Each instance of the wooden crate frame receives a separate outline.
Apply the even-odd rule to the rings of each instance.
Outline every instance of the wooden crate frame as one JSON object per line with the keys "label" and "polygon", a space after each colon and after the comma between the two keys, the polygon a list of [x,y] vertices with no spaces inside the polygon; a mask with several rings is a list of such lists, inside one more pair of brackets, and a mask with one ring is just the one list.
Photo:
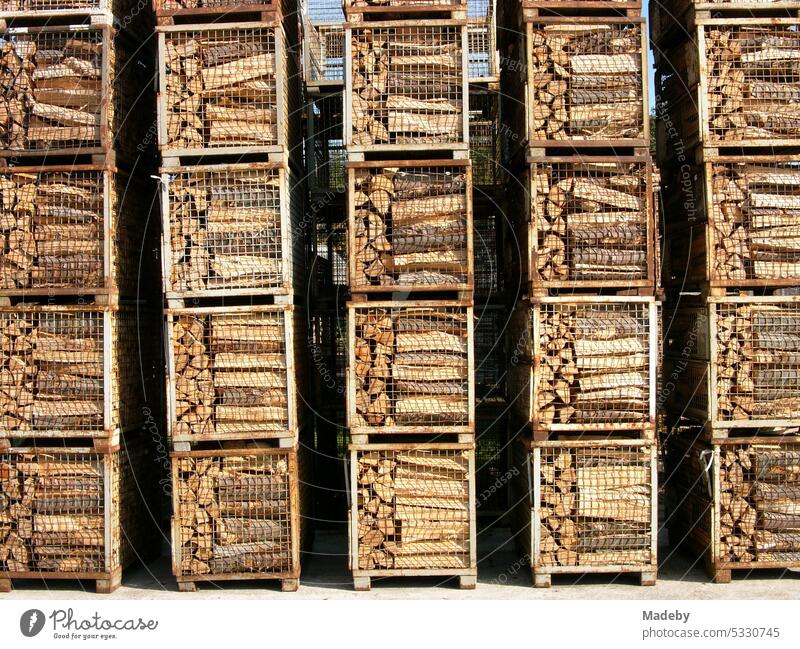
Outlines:
{"label": "wooden crate frame", "polygon": [[[93,269],[80,271],[97,275],[96,283],[88,283],[76,275],[70,279],[70,271],[62,281],[37,281],[32,277],[24,288],[11,288],[14,279],[3,280],[9,288],[3,288],[2,293],[7,296],[93,294],[98,301],[113,302],[118,295],[136,296],[139,267],[138,251],[150,247],[144,237],[149,237],[155,230],[148,227],[139,205],[148,206],[147,191],[155,192],[155,188],[113,167],[102,165],[70,165],[66,166],[11,167],[0,170],[0,183],[11,183],[14,176],[37,176],[28,184],[39,186],[42,178],[68,187],[71,182],[94,183],[93,192],[99,189],[100,203],[94,215],[97,234],[86,242],[97,247],[92,251],[81,250],[82,254],[91,256]],[[31,262],[29,276],[39,269],[46,271],[47,266],[40,267]],[[9,267],[4,265],[0,270],[3,275],[13,275]],[[64,207],[70,208],[69,193],[64,193]],[[68,216],[59,227],[68,228],[71,224]],[[13,204],[8,207],[8,217],[14,218]],[[30,214],[15,217],[22,221],[31,218]],[[42,239],[42,243],[54,243],[56,240]],[[36,205],[34,197],[31,202]]]}
{"label": "wooden crate frame", "polygon": [[368,0],[343,0],[343,9],[348,23],[365,23],[370,21],[393,20],[404,20],[408,21],[425,20],[432,18],[445,19],[465,19],[467,10],[467,0],[390,0],[385,4],[367,4]]}
{"label": "wooden crate frame", "polygon": [[[401,291],[472,291],[474,284],[473,200],[472,167],[470,160],[407,160],[403,161],[369,162],[346,162],[347,186],[348,239],[347,265],[349,277],[348,281],[351,293],[391,293]],[[463,244],[463,250],[465,254],[465,281],[452,283],[429,283],[417,282],[409,284],[400,284],[395,280],[393,284],[371,285],[363,282],[364,274],[359,271],[360,263],[356,253],[363,249],[357,245],[356,231],[358,226],[356,215],[360,208],[356,204],[356,176],[360,173],[377,173],[388,168],[397,169],[401,171],[442,174],[451,168],[454,174],[464,173],[463,195],[465,200],[465,234]],[[387,225],[386,229],[392,239],[393,226]],[[432,262],[428,271],[435,272],[439,271]]]}
{"label": "wooden crate frame", "polygon": [[[656,288],[657,276],[656,236],[657,226],[655,219],[653,169],[649,156],[548,156],[531,162],[527,172],[523,177],[522,186],[516,181],[511,190],[519,194],[524,206],[523,219],[516,223],[516,237],[520,247],[520,276],[530,295],[540,295],[549,290],[614,289],[625,291],[636,289],[642,293],[653,294]],[[610,279],[572,279],[571,263],[573,254],[580,251],[582,244],[576,243],[570,248],[570,236],[567,232],[558,238],[563,242],[564,265],[567,269],[567,279],[546,279],[538,269],[538,253],[540,234],[547,232],[547,228],[541,227],[540,218],[546,218],[546,214],[540,214],[536,206],[539,196],[535,178],[539,169],[553,178],[550,188],[554,187],[563,174],[564,179],[572,177],[573,168],[596,163],[615,165],[621,175],[627,174],[627,168],[631,167],[641,174],[640,188],[633,196],[641,201],[641,218],[636,224],[644,229],[644,246],[632,252],[644,253],[644,261],[638,278]],[[566,210],[559,218],[566,222],[566,228],[570,228],[570,214]],[[612,229],[620,226],[608,225]],[[594,244],[600,248],[605,244]]]}
{"label": "wooden crate frame", "polygon": [[[349,478],[348,496],[349,504],[348,520],[349,542],[349,559],[350,569],[353,575],[354,589],[358,591],[371,590],[371,577],[407,577],[420,576],[459,577],[459,588],[464,589],[475,589],[477,580],[476,508],[475,447],[473,443],[393,443],[391,444],[351,444],[349,448],[349,462],[347,467]],[[469,568],[442,568],[362,569],[358,568],[359,552],[358,515],[359,511],[358,494],[358,458],[360,453],[375,452],[396,453],[394,452],[413,451],[450,453],[463,452],[467,458],[468,505],[469,547]]]}
{"label": "wooden crate frame", "polygon": [[236,0],[216,1],[213,6],[202,6],[190,7],[182,6],[174,0],[152,0],[153,9],[157,19],[170,18],[191,18],[193,24],[201,24],[212,21],[234,22],[240,19],[243,14],[261,14],[265,20],[277,19],[279,20],[288,15],[291,10],[289,0],[246,0],[240,3]]}
{"label": "wooden crate frame", "polygon": [[[509,326],[509,357],[507,377],[509,397],[518,422],[531,429],[535,440],[543,441],[555,434],[601,434],[615,436],[634,434],[648,440],[654,438],[657,412],[657,373],[659,365],[659,348],[658,303],[655,297],[633,296],[573,296],[536,298],[529,304],[523,303],[512,313]],[[637,332],[636,336],[647,337],[647,399],[646,410],[640,413],[641,421],[619,421],[619,415],[608,416],[607,421],[556,423],[557,412],[552,423],[541,421],[537,390],[542,374],[542,355],[538,342],[541,330],[540,312],[549,307],[557,308],[561,306],[589,307],[594,305],[620,309],[639,307],[642,311],[642,322],[646,324],[646,331]]]}
{"label": "wooden crate frame", "polygon": [[114,18],[123,18],[130,15],[136,6],[138,0],[7,0],[0,12],[0,20],[32,19],[79,19],[89,17],[91,24],[103,24],[112,25]]}
{"label": "wooden crate frame", "polygon": [[[657,448],[654,442],[635,440],[611,440],[531,442],[520,439],[515,445],[516,460],[514,464],[520,469],[516,479],[518,510],[516,521],[518,539],[525,556],[530,559],[533,584],[537,587],[550,587],[552,575],[582,574],[639,573],[642,586],[655,586],[657,572],[658,516],[658,483]],[[627,452],[649,456],[650,482],[650,539],[649,558],[648,562],[612,563],[600,565],[552,566],[542,564],[542,545],[541,530],[542,512],[541,499],[543,454],[557,449],[581,449],[603,451]]]}
{"label": "wooden crate frame", "polygon": [[[350,302],[347,307],[347,351],[348,355],[346,373],[347,401],[347,423],[352,437],[373,436],[380,437],[397,434],[418,434],[422,435],[452,433],[462,435],[473,436],[475,428],[474,316],[473,306],[464,302],[443,300],[431,301],[413,301]],[[441,309],[458,310],[464,313],[466,318],[467,366],[467,409],[464,425],[411,424],[407,425],[363,425],[358,422],[359,416],[356,409],[357,378],[355,374],[356,360],[355,342],[356,338],[356,312],[362,310],[385,309]]]}
{"label": "wooden crate frame", "polygon": [[[271,160],[284,161],[298,158],[301,140],[299,72],[297,68],[298,63],[290,50],[290,43],[280,23],[272,22],[255,22],[167,26],[159,26],[156,30],[158,57],[157,61],[158,79],[157,110],[158,144],[165,166],[174,166],[173,159],[202,156],[268,154]],[[274,60],[274,74],[269,75],[274,84],[275,136],[269,144],[223,145],[212,145],[205,141],[202,146],[175,146],[169,141],[167,96],[168,92],[167,76],[168,64],[166,54],[168,42],[194,34],[197,38],[217,35],[222,32],[245,33],[271,40]]]}
{"label": "wooden crate frame", "polygon": [[[26,457],[54,456],[68,463],[91,463],[98,473],[97,479],[102,489],[102,506],[94,515],[103,516],[103,568],[98,570],[57,571],[39,568],[28,570],[9,570],[5,562],[0,562],[0,592],[10,592],[14,579],[57,580],[94,580],[97,593],[111,593],[121,585],[122,569],[144,557],[147,543],[156,535],[152,515],[145,511],[147,504],[156,502],[158,480],[153,473],[154,465],[143,436],[115,446],[110,452],[100,453],[88,447],[17,447],[0,452],[0,467],[7,463],[10,472],[16,462]],[[0,491],[5,491],[1,480]]]}
{"label": "wooden crate frame", "polygon": [[[345,74],[344,129],[345,146],[349,153],[426,152],[437,150],[467,152],[469,141],[469,112],[468,108],[469,86],[468,70],[469,52],[466,20],[425,20],[423,25],[415,25],[413,21],[409,22],[395,21],[388,22],[348,23],[345,29]],[[387,30],[395,32],[415,29],[436,30],[442,33],[450,29],[461,31],[461,65],[459,69],[461,76],[461,88],[460,97],[461,101],[460,132],[455,140],[425,143],[382,143],[358,144],[354,142],[354,129],[353,96],[355,92],[353,82],[353,44],[354,32],[380,30]]]}
{"label": "wooden crate frame", "polygon": [[[65,322],[78,317],[93,322],[96,329],[96,348],[88,353],[102,355],[102,395],[87,388],[87,394],[75,396],[97,404],[103,411],[95,415],[100,422],[96,425],[86,425],[69,429],[62,425],[40,428],[10,429],[3,427],[0,431],[0,444],[9,445],[11,440],[36,438],[47,439],[91,439],[97,451],[106,451],[119,443],[120,434],[141,427],[146,419],[145,381],[151,365],[155,367],[157,348],[139,345],[139,341],[157,334],[152,312],[126,307],[82,305],[36,306],[24,304],[20,306],[0,306],[0,318],[34,320],[44,318],[52,322]],[[72,416],[86,416],[76,413]],[[34,403],[38,399],[33,395]]]}
{"label": "wooden crate frame", "polygon": [[524,137],[530,147],[649,147],[649,111],[646,79],[648,44],[644,18],[611,17],[603,18],[601,22],[602,26],[614,28],[633,27],[638,28],[641,45],[639,49],[640,71],[639,97],[636,103],[641,103],[641,132],[635,137],[612,138],[594,137],[565,137],[561,139],[543,138],[537,136],[533,123],[532,112],[537,103],[536,98],[537,89],[533,81],[535,77],[533,62],[533,36],[535,28],[553,25],[584,27],[598,24],[599,18],[588,16],[536,18],[535,22],[525,22],[524,50],[525,74],[523,85],[524,97]]}
{"label": "wooden crate frame", "polygon": [[[172,444],[181,444],[180,450],[188,450],[185,445],[211,441],[234,441],[272,439],[278,440],[280,446],[286,448],[294,446],[308,417],[306,396],[307,374],[308,369],[305,360],[305,353],[308,347],[305,332],[305,310],[293,305],[247,305],[243,306],[215,306],[166,309],[165,336],[167,367],[166,383],[167,399],[167,436]],[[283,340],[286,386],[286,425],[269,424],[270,430],[254,431],[243,428],[232,433],[183,433],[176,431],[180,423],[177,413],[176,383],[179,378],[176,368],[175,340],[173,327],[181,316],[213,317],[218,316],[245,316],[249,314],[271,315],[282,320]],[[213,421],[216,415],[212,414],[207,421]]]}
{"label": "wooden crate frame", "polygon": [[[289,592],[298,590],[301,565],[302,528],[307,525],[302,512],[307,503],[301,503],[302,478],[299,466],[304,460],[300,457],[303,451],[298,447],[277,449],[257,448],[203,450],[171,453],[172,499],[171,535],[172,547],[172,570],[181,591],[194,592],[199,584],[246,580],[280,580],[282,591]],[[187,460],[218,459],[224,462],[225,458],[249,459],[256,460],[274,458],[275,462],[283,460],[287,463],[286,478],[286,510],[277,513],[278,519],[285,516],[289,526],[288,542],[290,558],[290,565],[287,569],[242,571],[228,571],[215,574],[210,573],[198,574],[182,569],[183,548],[180,538],[180,520],[184,506],[179,489],[181,472],[180,463]],[[252,518],[252,520],[274,520],[274,517]],[[186,502],[186,510],[190,509],[191,504]]]}
{"label": "wooden crate frame", "polygon": [[[290,295],[305,290],[306,263],[303,236],[303,211],[300,181],[293,169],[284,163],[272,162],[250,162],[244,163],[166,167],[161,169],[162,239],[162,277],[165,296],[168,300],[200,297],[260,295]],[[254,281],[253,273],[243,275],[239,282],[220,281],[218,287],[185,289],[174,275],[181,263],[179,252],[173,248],[172,232],[177,224],[171,207],[180,202],[172,193],[171,188],[177,177],[202,184],[210,192],[233,188],[237,174],[247,174],[249,180],[260,179],[264,186],[277,179],[280,217],[277,226],[277,241],[269,243],[266,236],[253,236],[250,240],[244,232],[244,247],[259,246],[256,250],[248,253],[273,261],[278,270],[271,280]],[[206,240],[207,271],[200,274],[199,281],[211,282],[211,268],[215,246]],[[192,245],[190,250],[194,251],[204,246]],[[261,231],[254,225],[251,235]],[[198,215],[205,212],[198,210],[189,212]],[[198,235],[207,234],[207,230],[200,229]],[[207,223],[207,218],[197,218]],[[248,279],[252,285],[247,287]],[[229,284],[246,284],[233,286]]]}

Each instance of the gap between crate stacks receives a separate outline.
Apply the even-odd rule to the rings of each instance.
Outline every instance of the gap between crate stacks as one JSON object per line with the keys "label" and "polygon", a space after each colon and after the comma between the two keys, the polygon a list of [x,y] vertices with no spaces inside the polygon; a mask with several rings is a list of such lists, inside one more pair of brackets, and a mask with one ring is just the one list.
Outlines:
{"label": "gap between crate stacks", "polygon": [[410,291],[472,291],[473,284],[472,190],[470,161],[442,161],[400,161],[347,164],[348,188],[350,287],[351,292],[395,292],[399,289]]}
{"label": "gap between crate stacks", "polygon": [[613,437],[635,436],[649,440],[654,439],[656,420],[658,349],[658,301],[653,297],[631,297],[575,296],[558,298],[538,298],[530,304],[521,303],[513,312],[509,326],[511,356],[508,365],[508,389],[513,411],[518,423],[532,432],[536,442],[551,439],[553,435],[606,435]]}
{"label": "gap between crate stacks", "polygon": [[734,570],[772,569],[779,568],[795,570],[800,566],[800,525],[796,513],[800,483],[797,478],[800,461],[800,445],[797,437],[783,439],[771,437],[721,441],[715,445],[699,440],[696,430],[689,429],[673,437],[669,458],[671,480],[666,484],[669,502],[670,538],[681,540],[683,546],[703,560],[708,573],[715,583],[729,583]]}
{"label": "gap between crate stacks", "polygon": [[171,443],[184,445],[208,441],[276,440],[281,447],[293,447],[309,415],[307,404],[307,383],[308,377],[305,310],[291,305],[263,305],[265,306],[199,307],[167,310],[166,335],[168,358],[167,396],[168,400],[168,436]]}
{"label": "gap between crate stacks", "polygon": [[347,24],[345,34],[345,144],[349,154],[360,153],[423,151],[441,151],[466,152],[468,148],[468,49],[466,21],[430,20],[422,26],[401,22]]}
{"label": "gap between crate stacks", "polygon": [[412,576],[458,577],[461,589],[474,589],[477,580],[475,489],[475,444],[371,444],[350,446],[350,564],[356,590],[370,590],[372,577]]}
{"label": "gap between crate stacks", "polygon": [[0,592],[9,592],[15,579],[58,580],[95,580],[97,593],[110,593],[120,586],[123,569],[137,560],[149,557],[156,534],[148,507],[157,501],[154,491],[158,482],[153,474],[154,462],[142,437],[124,436],[122,443],[109,452],[100,454],[91,448],[37,447],[17,447],[0,452]]}
{"label": "gap between crate stacks", "polygon": [[642,586],[655,585],[657,571],[658,492],[656,446],[653,442],[632,440],[532,442],[523,438],[517,441],[513,450],[518,471],[514,481],[516,512],[512,519],[520,550],[530,562],[535,587],[550,587],[552,575],[604,573],[639,573]]}
{"label": "gap between crate stacks", "polygon": [[200,583],[239,580],[279,580],[283,591],[295,591],[299,585],[302,552],[309,544],[311,533],[307,512],[310,502],[307,483],[308,460],[301,444],[289,449],[245,448],[233,450],[207,450],[172,453],[173,509],[172,527],[173,571],[181,591],[194,591]]}

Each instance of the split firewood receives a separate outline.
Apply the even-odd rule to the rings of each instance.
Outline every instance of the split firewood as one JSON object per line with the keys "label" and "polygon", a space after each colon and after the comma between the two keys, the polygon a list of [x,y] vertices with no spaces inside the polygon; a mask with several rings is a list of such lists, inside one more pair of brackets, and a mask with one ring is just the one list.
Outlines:
{"label": "split firewood", "polygon": [[470,525],[475,524],[470,519],[468,456],[464,451],[431,451],[419,449],[410,451],[366,451],[358,455],[358,565],[359,569],[446,568],[469,568]]}
{"label": "split firewood", "polygon": [[355,286],[420,285],[450,285],[466,283],[468,275],[467,244],[467,188],[464,173],[431,168],[382,168],[357,177],[355,197]]}
{"label": "split firewood", "polygon": [[178,527],[178,540],[180,544],[179,567],[181,574],[192,575],[252,572],[282,572],[292,569],[290,479],[286,458],[266,455],[243,455],[200,458],[186,457],[176,458],[178,475],[175,487],[179,504],[175,523]]}
{"label": "split firewood", "polygon": [[355,326],[356,380],[355,408],[358,426],[466,425],[468,419],[468,343],[466,329],[466,311],[461,309],[410,307],[394,309],[355,309]]}
{"label": "split firewood", "polygon": [[353,30],[352,41],[353,81],[351,93],[352,111],[352,138],[355,145],[440,143],[457,142],[463,140],[463,72],[460,27],[415,26],[414,27],[368,28]]}
{"label": "split firewood", "polygon": [[595,449],[565,447],[542,450],[540,478],[541,482],[540,559],[544,565],[558,566],[650,564],[651,554],[653,489],[649,450],[640,448],[620,449],[611,448]]}
{"label": "split firewood", "polygon": [[167,39],[165,51],[166,119],[167,144],[171,147],[195,149],[204,147],[272,145],[276,143],[278,113],[276,87],[276,62],[273,30],[266,29],[177,33]]}
{"label": "split firewood", "polygon": [[643,84],[641,26],[637,25],[575,25],[567,23],[555,25],[534,25],[530,36],[531,59],[529,67],[531,77],[528,82],[530,137],[534,139],[560,140],[569,139],[610,139],[639,138],[643,136]]}
{"label": "split firewood", "polygon": [[796,69],[800,60],[800,37],[792,28],[783,26],[762,26],[715,26],[705,30],[705,66],[708,86],[706,94],[708,125],[712,140],[717,141],[792,139],[800,136],[800,83],[797,79]]}
{"label": "split firewood", "polygon": [[218,171],[180,173],[169,185],[170,230],[172,246],[172,263],[171,268],[173,291],[205,290],[219,288],[254,288],[280,285],[282,281],[281,203],[284,199],[277,171],[267,170]]}
{"label": "split firewood", "polygon": [[648,183],[646,166],[640,163],[569,163],[534,166],[531,191],[531,217],[537,224],[536,271],[541,281],[569,280],[584,281],[647,279],[648,224],[651,220],[647,201]]}
{"label": "split firewood", "polygon": [[714,272],[720,280],[769,279],[786,279],[800,276],[800,168],[792,163],[758,164],[732,163],[714,163],[712,167],[712,207],[714,242]]}

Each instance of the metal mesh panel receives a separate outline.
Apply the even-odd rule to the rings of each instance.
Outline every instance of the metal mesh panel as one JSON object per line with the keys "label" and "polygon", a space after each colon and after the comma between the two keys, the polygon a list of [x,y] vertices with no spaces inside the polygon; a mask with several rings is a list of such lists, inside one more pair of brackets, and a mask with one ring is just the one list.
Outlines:
{"label": "metal mesh panel", "polygon": [[580,161],[573,163],[537,163],[532,165],[531,217],[536,229],[535,251],[536,267],[531,273],[538,281],[614,282],[624,283],[633,280],[646,280],[648,276],[648,236],[652,221],[649,211],[649,165],[645,162],[624,163]]}
{"label": "metal mesh panel", "polygon": [[466,426],[469,421],[469,390],[468,354],[469,346],[467,320],[471,312],[465,307],[352,306],[350,317],[355,319],[355,339],[353,345],[355,360],[353,375],[355,382],[355,402],[350,405],[352,428],[409,427]]}
{"label": "metal mesh panel", "polygon": [[648,303],[619,302],[599,303],[575,303],[562,302],[538,304],[539,329],[538,350],[540,365],[539,372],[534,375],[539,425],[596,423],[647,422],[649,418],[651,368],[649,355],[650,339],[657,334],[655,323],[650,321]]}
{"label": "metal mesh panel", "polygon": [[479,399],[505,394],[505,367],[507,360],[505,356],[504,340],[507,321],[507,315],[505,309],[499,308],[484,308],[479,314],[474,328],[476,369],[475,371],[476,391]]}
{"label": "metal mesh panel", "polygon": [[237,438],[275,436],[289,427],[288,414],[289,387],[287,380],[287,334],[283,308],[254,309],[240,313],[216,313],[189,312],[173,316],[172,327],[175,403],[172,431],[173,436],[211,436]]}
{"label": "metal mesh panel", "polygon": [[317,191],[345,191],[345,173],[344,168],[346,157],[344,146],[342,103],[342,94],[326,95],[315,100],[308,107],[311,123],[309,130],[310,145],[307,153],[309,160],[308,169],[310,189]]}
{"label": "metal mesh panel", "polygon": [[593,29],[564,23],[560,24],[531,24],[528,34],[530,58],[528,66],[530,139],[555,140],[574,139],[591,140],[641,138],[644,132],[643,113],[642,27],[639,23],[603,25]]}
{"label": "metal mesh panel", "polygon": [[474,452],[457,449],[369,450],[353,451],[358,484],[352,486],[357,496],[358,555],[354,565],[363,570],[398,569],[438,569],[470,567],[470,525],[474,524],[470,515],[470,481],[475,479],[470,473],[469,455]]}
{"label": "metal mesh panel", "polygon": [[712,362],[716,363],[717,419],[724,421],[739,421],[784,418],[795,419],[800,408],[800,372],[798,368],[800,345],[800,302],[772,303],[717,303],[711,305],[716,311],[716,343]]}
{"label": "metal mesh panel", "polygon": [[[0,453],[0,535],[0,572],[94,572],[108,569],[105,557],[105,509],[112,505],[104,500],[104,481],[109,478],[100,455],[77,452],[52,454],[42,452]],[[118,464],[119,455],[114,453],[112,463]]]}
{"label": "metal mesh panel", "polygon": [[463,141],[463,94],[462,27],[427,26],[355,28],[351,33],[353,80],[350,99],[352,106],[352,140],[355,145],[389,144],[457,143]]}
{"label": "metal mesh panel", "polygon": [[16,310],[0,312],[2,331],[0,339],[3,395],[2,404],[2,430],[16,436],[26,433],[90,434],[104,429],[103,312],[37,312]]}
{"label": "metal mesh panel", "polygon": [[714,277],[721,280],[782,280],[800,278],[800,162],[781,162],[752,164],[727,162],[708,165],[711,175],[714,260]]}
{"label": "metal mesh panel", "polygon": [[353,169],[354,186],[352,226],[354,232],[355,250],[351,289],[373,286],[433,287],[467,285],[471,279],[467,232],[470,222],[468,195],[471,191],[467,167],[426,165],[411,167],[377,167]]}
{"label": "metal mesh panel", "polygon": [[283,107],[277,105],[277,83],[286,77],[285,61],[276,61],[276,28],[240,28],[167,32],[162,73],[166,89],[165,104],[166,144],[171,147],[194,149],[233,146],[263,146],[278,144],[278,120],[285,118]]}
{"label": "metal mesh panel", "polygon": [[474,226],[473,230],[474,242],[474,287],[475,295],[483,297],[494,295],[502,290],[504,277],[499,271],[500,256],[497,235],[499,217],[495,205],[484,205],[475,205]]}
{"label": "metal mesh panel", "polygon": [[800,108],[797,99],[800,94],[800,71],[796,64],[796,53],[800,45],[798,25],[741,26],[735,25],[704,25],[707,80],[706,97],[709,134],[713,141],[730,142],[745,140],[795,139],[800,136]]}
{"label": "metal mesh panel", "polygon": [[495,65],[495,35],[494,0],[467,0],[469,75],[470,80],[497,76],[498,72]]}
{"label": "metal mesh panel", "polygon": [[320,53],[319,58],[322,64],[322,70],[321,79],[327,81],[343,81],[344,77],[344,30],[338,26],[332,27],[325,27],[321,26],[317,28],[320,41]]}
{"label": "metal mesh panel", "polygon": [[305,0],[306,14],[314,25],[330,23],[344,23],[343,5],[341,0]]}
{"label": "metal mesh panel", "polygon": [[651,551],[654,486],[652,479],[652,447],[617,446],[572,447],[565,445],[541,447],[539,475],[533,477],[540,482],[540,519],[533,524],[539,525],[540,541],[539,554],[535,559],[538,566],[614,566],[650,564],[654,558]]}
{"label": "metal mesh panel", "polygon": [[171,176],[168,188],[171,248],[171,286],[174,291],[186,291],[235,288],[278,288],[284,285],[284,265],[288,251],[282,249],[281,211],[288,199],[284,179],[280,168],[247,164],[194,171],[187,167]]}
{"label": "metal mesh panel", "polygon": [[175,514],[178,542],[178,574],[183,575],[204,575],[250,573],[282,573],[293,569],[293,552],[292,511],[289,461],[286,453],[277,452],[205,457],[175,457],[177,507]]}
{"label": "metal mesh panel", "polygon": [[474,186],[495,186],[500,184],[502,168],[500,147],[499,96],[496,92],[474,92],[470,91],[469,108],[469,141],[473,180]]}

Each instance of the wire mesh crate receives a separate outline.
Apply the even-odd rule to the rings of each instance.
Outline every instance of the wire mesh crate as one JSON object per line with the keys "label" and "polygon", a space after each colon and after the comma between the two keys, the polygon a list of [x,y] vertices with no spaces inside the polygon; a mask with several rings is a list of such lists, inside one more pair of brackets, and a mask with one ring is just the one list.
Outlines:
{"label": "wire mesh crate", "polygon": [[159,58],[159,140],[162,156],[256,153],[299,154],[294,149],[300,144],[299,81],[296,61],[281,27],[264,23],[242,23],[235,25],[218,25],[159,27],[157,33]]}
{"label": "wire mesh crate", "polygon": [[529,306],[520,306],[511,317],[511,358],[508,364],[509,394],[521,422],[529,422],[537,439],[554,433],[600,431],[611,433],[622,431],[638,431],[643,437],[653,438],[656,413],[656,375],[658,352],[658,317],[656,299],[645,297],[576,297],[570,298],[538,298]]}
{"label": "wire mesh crate", "polygon": [[362,26],[348,25],[345,38],[346,46],[345,137],[348,150],[379,151],[430,150],[432,146],[443,149],[465,149],[468,138],[467,83],[468,58],[467,33],[464,21],[426,21],[422,26],[406,22],[372,23]]}
{"label": "wire mesh crate", "polygon": [[301,522],[297,449],[252,449],[179,452],[172,455],[173,507],[172,527],[173,570],[181,589],[191,590],[196,582],[253,579],[281,579],[285,590],[296,590],[300,571],[300,532]]}
{"label": "wire mesh crate", "polygon": [[647,50],[644,19],[618,18],[604,18],[601,24],[596,24],[597,19],[585,18],[595,24],[578,24],[575,18],[551,18],[527,24],[527,93],[526,97],[527,135],[529,144],[566,141],[591,143],[616,142],[628,146],[648,146],[648,117],[647,95],[643,92]]}
{"label": "wire mesh crate", "polygon": [[304,275],[305,269],[301,193],[296,174],[282,163],[237,163],[163,168],[161,177],[164,230],[163,277],[167,297],[262,294],[288,294],[305,289]]}
{"label": "wire mesh crate", "polygon": [[10,591],[12,579],[96,579],[97,592],[109,593],[120,585],[122,569],[137,560],[147,558],[157,532],[153,523],[156,514],[151,510],[156,502],[154,464],[142,437],[124,441],[122,447],[110,453],[99,454],[88,448],[22,447],[0,452],[0,591]]}
{"label": "wire mesh crate", "polygon": [[455,433],[470,434],[474,432],[474,391],[473,308],[457,302],[444,301],[416,302],[352,303],[348,304],[348,424],[352,433],[380,435],[391,433]]}
{"label": "wire mesh crate", "polygon": [[475,452],[472,444],[375,444],[350,446],[350,564],[357,590],[368,589],[370,576],[459,575],[466,579],[476,575],[475,476]]}
{"label": "wire mesh crate", "polygon": [[557,162],[542,159],[531,163],[529,175],[522,186],[515,185],[528,207],[525,219],[516,226],[521,249],[521,274],[531,293],[552,288],[618,288],[655,287],[656,272],[654,211],[653,206],[652,167],[647,157],[590,158],[582,156]]}
{"label": "wire mesh crate", "polygon": [[502,185],[505,178],[505,171],[501,162],[500,111],[500,97],[498,92],[494,90],[488,90],[476,85],[470,85],[469,104],[469,157],[472,163],[473,184],[477,187],[495,188]]}
{"label": "wire mesh crate", "polygon": [[522,468],[529,480],[520,536],[531,562],[534,584],[538,587],[550,587],[551,575],[590,573],[640,573],[642,585],[654,585],[657,571],[657,536],[658,522],[656,446],[652,442],[617,440],[613,441],[534,442],[523,457],[527,466]]}
{"label": "wire mesh crate", "polygon": [[136,5],[136,0],[4,0],[0,9],[0,17],[6,18],[25,17],[39,17],[84,16],[89,14],[115,16],[119,18],[131,15],[131,18],[136,18],[130,14]]}
{"label": "wire mesh crate", "polygon": [[304,17],[308,19],[313,25],[332,24],[342,24],[345,20],[342,0],[299,0]]}
{"label": "wire mesh crate", "polygon": [[472,200],[471,167],[469,161],[443,160],[435,162],[401,161],[367,163],[357,162],[348,164],[348,188],[350,289],[354,292],[391,292],[401,288],[408,290],[471,290],[473,281]]}
{"label": "wire mesh crate", "polygon": [[198,442],[212,440],[240,440],[277,438],[289,440],[296,439],[305,417],[307,367],[305,363],[306,335],[305,316],[301,309],[288,305],[197,307],[168,310],[166,333],[168,357],[168,434],[172,442]]}
{"label": "wire mesh crate", "polygon": [[[309,189],[312,193],[341,193],[345,191],[345,166],[346,154],[344,146],[343,117],[343,98],[341,93],[332,93],[309,99],[307,106],[307,121],[306,170]],[[325,204],[330,204],[331,198],[325,197]]]}
{"label": "wire mesh crate", "polygon": [[149,368],[153,350],[141,347],[138,342],[156,334],[151,313],[127,308],[76,305],[44,306],[23,305],[18,307],[0,307],[0,372],[2,377],[0,438],[93,438],[99,449],[102,440],[108,442],[118,437],[119,433],[140,426],[144,420],[145,399],[144,374]]}
{"label": "wire mesh crate", "polygon": [[120,293],[131,296],[136,294],[140,251],[149,248],[150,232],[142,215],[149,203],[147,193],[155,194],[153,188],[111,168],[95,165],[73,165],[66,167],[16,167],[0,172],[0,231],[6,244],[0,263],[0,289],[5,295],[75,293]]}
{"label": "wire mesh crate", "polygon": [[480,403],[489,402],[496,397],[505,397],[506,393],[505,384],[506,373],[505,366],[506,362],[505,335],[508,324],[508,312],[504,306],[485,305],[479,307],[474,327],[475,343],[475,365],[476,397]]}
{"label": "wire mesh crate", "polygon": [[116,35],[110,26],[73,26],[13,27],[0,30],[0,86],[3,98],[0,111],[0,156],[7,158],[34,155],[109,154],[112,150],[122,157],[135,158],[152,115],[148,105],[137,89],[146,86],[150,71],[142,59],[134,57],[130,42],[122,35]]}
{"label": "wire mesh crate", "polygon": [[496,0],[467,0],[468,40],[468,59],[469,65],[468,76],[470,82],[499,82],[499,59],[496,38],[497,27],[496,20]]}
{"label": "wire mesh crate", "polygon": [[505,275],[500,271],[503,227],[501,220],[504,216],[501,208],[495,202],[488,202],[478,201],[473,205],[474,215],[473,219],[474,223],[474,295],[479,299],[496,297],[503,292],[505,285]]}
{"label": "wire mesh crate", "polygon": [[323,84],[341,86],[344,82],[344,48],[345,34],[343,24],[329,24],[315,25],[306,20],[304,30],[304,70],[305,80],[307,84],[319,85]]}

